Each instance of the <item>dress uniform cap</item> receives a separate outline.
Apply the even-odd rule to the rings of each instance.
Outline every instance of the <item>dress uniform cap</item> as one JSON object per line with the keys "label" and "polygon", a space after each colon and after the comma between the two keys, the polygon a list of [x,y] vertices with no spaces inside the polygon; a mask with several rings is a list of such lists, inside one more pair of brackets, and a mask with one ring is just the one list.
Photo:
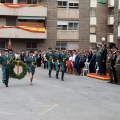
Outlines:
{"label": "dress uniform cap", "polygon": [[28,53],[34,53],[34,51],[32,50]]}
{"label": "dress uniform cap", "polygon": [[5,51],[9,51],[6,47],[4,50]]}
{"label": "dress uniform cap", "polygon": [[115,46],[114,45],[112,49],[114,49],[114,48],[118,50],[119,49]]}
{"label": "dress uniform cap", "polygon": [[59,50],[59,48],[54,48],[57,50]]}
{"label": "dress uniform cap", "polygon": [[65,48],[61,48],[61,50],[65,50]]}

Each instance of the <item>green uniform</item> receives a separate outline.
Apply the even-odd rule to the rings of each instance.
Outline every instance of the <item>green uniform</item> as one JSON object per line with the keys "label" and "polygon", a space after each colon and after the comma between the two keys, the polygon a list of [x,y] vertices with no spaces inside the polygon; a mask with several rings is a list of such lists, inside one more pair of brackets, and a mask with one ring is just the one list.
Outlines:
{"label": "green uniform", "polygon": [[68,59],[67,55],[65,53],[61,53],[60,56],[60,63],[62,71],[61,80],[64,81],[64,73],[66,69],[66,62]]}
{"label": "green uniform", "polygon": [[9,73],[10,63],[12,59],[11,55],[9,54],[7,55],[2,55],[0,59],[0,63],[2,66],[2,73],[3,71],[2,75],[2,79],[3,83],[5,83],[6,86],[8,86],[9,78]]}
{"label": "green uniform", "polygon": [[49,71],[49,75],[48,73],[49,77],[51,77],[52,66],[53,58],[53,53],[51,52],[47,52],[46,55],[47,62]]}
{"label": "green uniform", "polygon": [[54,62],[56,73],[56,77],[58,80],[59,70],[59,54],[60,53],[56,52],[54,54]]}
{"label": "green uniform", "polygon": [[120,84],[120,56],[117,56],[115,64],[115,68],[117,77],[118,84]]}
{"label": "green uniform", "polygon": [[33,76],[35,72],[36,62],[36,58],[32,56],[29,56],[26,60],[26,62],[28,69],[29,74],[31,72]]}
{"label": "green uniform", "polygon": [[110,82],[113,82],[113,78],[111,65],[112,59],[112,54],[108,54],[107,57],[106,64],[106,68],[109,74],[110,80]]}

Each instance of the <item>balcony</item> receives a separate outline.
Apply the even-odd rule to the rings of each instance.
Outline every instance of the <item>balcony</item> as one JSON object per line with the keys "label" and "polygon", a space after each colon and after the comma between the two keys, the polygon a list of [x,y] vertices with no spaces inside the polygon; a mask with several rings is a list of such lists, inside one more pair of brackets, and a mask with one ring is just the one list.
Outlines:
{"label": "balcony", "polygon": [[114,0],[108,0],[108,7],[114,7]]}
{"label": "balcony", "polygon": [[58,30],[57,33],[57,39],[69,39],[67,40],[72,39],[76,39],[74,40],[79,39],[79,31],[75,30]]}
{"label": "balcony", "polygon": [[5,6],[0,6],[0,15],[4,15],[15,16],[37,16],[41,17],[39,16],[46,17],[47,15],[47,7],[42,6],[44,7],[28,7],[26,6],[18,8],[13,8]]}
{"label": "balcony", "polygon": [[112,38],[114,38],[112,33],[111,33],[107,35],[107,42],[109,43],[113,43],[114,41],[114,39]]}
{"label": "balcony", "polygon": [[114,23],[114,16],[109,16],[108,19],[108,25],[113,25]]}
{"label": "balcony", "polygon": [[97,0],[91,0],[90,3],[90,7],[97,7]]}
{"label": "balcony", "polygon": [[90,34],[90,43],[96,43],[96,34]]}
{"label": "balcony", "polygon": [[65,19],[79,19],[79,9],[73,9],[61,8],[63,9],[58,8],[57,11],[57,18],[62,19],[62,18]]}
{"label": "balcony", "polygon": [[96,17],[90,17],[90,25],[96,25],[97,21],[96,23]]}
{"label": "balcony", "polygon": [[20,29],[14,28],[2,28],[4,29],[0,29],[0,38],[26,38],[30,39],[28,38],[33,39],[47,39],[47,31],[44,32],[46,33],[40,33],[32,32]]}

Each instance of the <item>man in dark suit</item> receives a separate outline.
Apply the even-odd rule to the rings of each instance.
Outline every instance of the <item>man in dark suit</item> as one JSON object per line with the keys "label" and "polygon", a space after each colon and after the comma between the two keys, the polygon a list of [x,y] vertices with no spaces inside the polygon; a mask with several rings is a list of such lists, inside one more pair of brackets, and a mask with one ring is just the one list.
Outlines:
{"label": "man in dark suit", "polygon": [[104,44],[102,44],[102,50],[103,48],[101,55],[101,61],[102,73],[103,76],[106,76],[106,65],[107,53],[106,45]]}
{"label": "man in dark suit", "polygon": [[93,54],[90,61],[89,69],[90,73],[96,73],[95,64],[96,66],[96,50],[93,50],[92,52]]}

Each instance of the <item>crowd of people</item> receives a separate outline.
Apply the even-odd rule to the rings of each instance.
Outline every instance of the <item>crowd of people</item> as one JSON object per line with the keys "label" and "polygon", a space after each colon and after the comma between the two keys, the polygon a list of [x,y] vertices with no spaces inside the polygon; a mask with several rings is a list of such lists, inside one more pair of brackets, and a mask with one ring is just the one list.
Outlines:
{"label": "crowd of people", "polygon": [[[95,73],[98,75],[102,76],[106,76],[106,73],[108,73],[110,78],[110,80],[108,83],[118,84],[119,86],[120,82],[120,52],[117,47],[113,47],[112,49],[107,49],[105,45],[106,44],[99,44],[97,47],[97,49],[91,50],[65,50],[64,48],[60,50],[57,48],[54,50],[51,49],[53,48],[48,48],[48,50],[42,51],[34,51],[34,53],[33,52],[25,51],[24,50],[20,51],[16,50],[17,51],[9,51],[9,54],[14,54],[14,59],[22,61],[26,63],[28,59],[29,56],[32,56],[35,58],[36,63],[36,67],[42,67],[43,69],[47,69],[49,70],[48,74],[50,78],[51,76],[52,70],[56,70],[56,79],[59,79],[59,73],[61,70],[61,80],[64,81],[64,73],[73,74],[73,75],[82,76],[84,75],[84,69],[88,69],[88,72],[91,73]],[[4,51],[0,51],[0,56],[4,55]],[[33,77],[31,73],[30,77],[32,82]],[[30,53],[33,53],[33,54],[30,55]]]}

